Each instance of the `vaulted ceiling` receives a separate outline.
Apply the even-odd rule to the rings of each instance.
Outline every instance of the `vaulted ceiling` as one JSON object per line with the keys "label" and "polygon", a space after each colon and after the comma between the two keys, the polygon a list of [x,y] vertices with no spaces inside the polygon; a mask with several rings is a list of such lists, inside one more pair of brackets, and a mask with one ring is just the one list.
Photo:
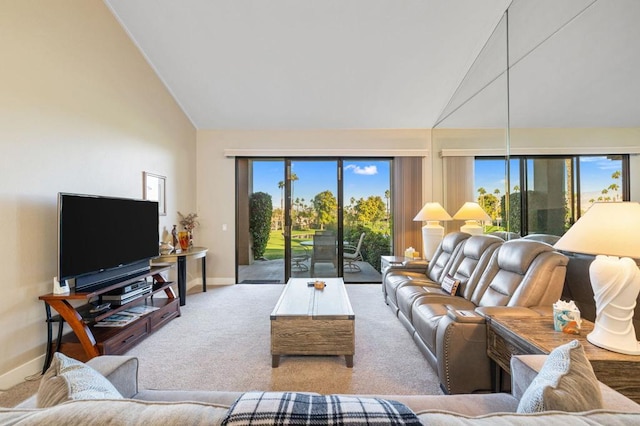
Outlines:
{"label": "vaulted ceiling", "polygon": [[[104,0],[183,109],[198,129],[342,129],[427,128],[433,127],[512,0],[164,0]],[[521,102],[516,119],[532,118],[531,124],[550,127],[567,123],[574,125],[606,125],[600,112],[588,106],[593,94],[585,92],[585,87],[595,88],[614,126],[640,125],[640,80],[630,76],[640,67],[640,3],[636,0],[597,0],[584,21],[578,19],[557,32],[567,32],[566,41],[545,42],[551,50],[527,56],[535,66],[525,68],[521,63],[513,81],[537,81],[543,75],[554,75],[544,90],[532,84],[512,87],[513,102]],[[551,92],[566,98],[561,104],[548,98]],[[556,62],[557,54],[569,60],[570,67]],[[597,61],[590,54],[600,50],[607,54]],[[573,110],[579,117],[559,118]],[[602,75],[614,72],[615,78],[605,80]],[[570,0],[590,5],[594,0]],[[615,11],[608,11],[613,4],[619,4]],[[481,112],[488,108],[475,106]]]}

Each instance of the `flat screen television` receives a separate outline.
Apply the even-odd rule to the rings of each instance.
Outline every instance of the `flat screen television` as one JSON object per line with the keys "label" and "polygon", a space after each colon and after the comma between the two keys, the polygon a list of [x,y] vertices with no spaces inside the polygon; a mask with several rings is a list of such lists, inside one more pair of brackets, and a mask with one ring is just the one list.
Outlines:
{"label": "flat screen television", "polygon": [[159,256],[159,229],[158,202],[133,199],[78,194],[58,193],[58,280],[75,280],[75,291],[90,291],[109,285],[119,279],[147,271],[150,267],[150,259]]}

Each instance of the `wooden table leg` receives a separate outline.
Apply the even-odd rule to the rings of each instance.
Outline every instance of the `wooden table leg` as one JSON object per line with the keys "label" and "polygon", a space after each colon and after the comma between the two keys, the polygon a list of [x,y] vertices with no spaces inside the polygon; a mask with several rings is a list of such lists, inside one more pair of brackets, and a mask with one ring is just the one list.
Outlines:
{"label": "wooden table leg", "polygon": [[502,368],[494,361],[490,359],[490,366],[493,378],[492,389],[493,393],[498,393],[502,392]]}
{"label": "wooden table leg", "polygon": [[82,318],[75,308],[66,300],[50,300],[48,302],[60,315],[72,329],[82,346],[86,354],[89,359],[100,355],[95,339],[88,326],[84,323]]}
{"label": "wooden table leg", "polygon": [[272,368],[277,368],[279,365],[280,355],[272,355]]}
{"label": "wooden table leg", "polygon": [[348,368],[352,368],[353,366],[353,355],[345,355],[346,365]]}

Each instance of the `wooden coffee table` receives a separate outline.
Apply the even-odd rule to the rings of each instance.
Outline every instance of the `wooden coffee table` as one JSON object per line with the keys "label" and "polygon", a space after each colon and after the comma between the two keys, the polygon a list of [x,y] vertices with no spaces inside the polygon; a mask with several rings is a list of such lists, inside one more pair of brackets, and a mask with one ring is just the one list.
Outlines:
{"label": "wooden coffee table", "polygon": [[344,355],[347,367],[352,368],[355,349],[355,317],[342,278],[316,278],[327,283],[322,291],[309,286],[310,278],[291,278],[285,287],[271,315],[271,343],[272,367],[278,367],[281,355]]}

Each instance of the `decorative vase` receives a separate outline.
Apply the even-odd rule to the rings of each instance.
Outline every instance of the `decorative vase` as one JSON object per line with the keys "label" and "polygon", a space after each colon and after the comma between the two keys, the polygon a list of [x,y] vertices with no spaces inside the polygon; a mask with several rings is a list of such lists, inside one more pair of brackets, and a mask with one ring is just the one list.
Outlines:
{"label": "decorative vase", "polygon": [[189,244],[190,240],[188,231],[179,231],[178,234],[178,238],[181,250],[186,250],[189,248]]}

